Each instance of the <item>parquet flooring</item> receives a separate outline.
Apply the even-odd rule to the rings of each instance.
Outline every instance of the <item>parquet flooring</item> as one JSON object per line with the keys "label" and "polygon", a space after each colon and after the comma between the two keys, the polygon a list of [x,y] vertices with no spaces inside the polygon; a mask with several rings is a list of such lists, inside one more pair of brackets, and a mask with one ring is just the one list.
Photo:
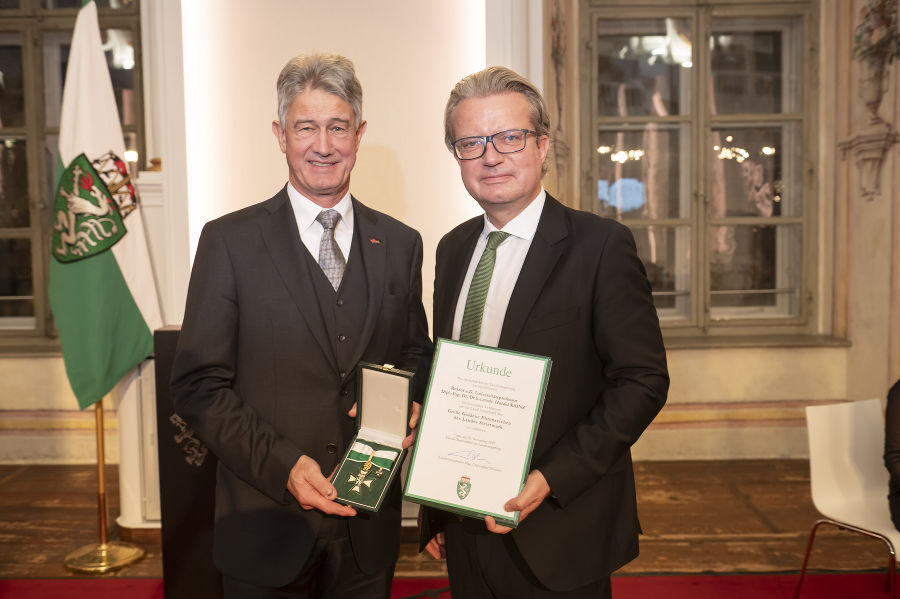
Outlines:
{"label": "parquet flooring", "polygon": [[[799,569],[811,525],[819,517],[810,499],[808,462],[801,460],[743,460],[739,461],[646,462],[636,463],[639,513],[644,531],[641,541],[641,555],[621,571],[626,574],[657,573],[795,572]],[[96,470],[90,466],[0,465],[0,578],[49,578],[73,576],[62,564],[69,551],[98,540]],[[877,540],[824,526],[818,534],[809,566],[813,571],[855,571],[885,568],[888,558],[886,547]],[[405,530],[397,574],[409,576],[444,575],[444,564],[415,551],[413,530]],[[147,539],[137,543],[145,549],[146,557],[111,576],[156,577],[163,573],[159,540]],[[107,478],[110,524],[118,512],[117,468],[107,467]],[[108,538],[118,538],[114,529]]]}

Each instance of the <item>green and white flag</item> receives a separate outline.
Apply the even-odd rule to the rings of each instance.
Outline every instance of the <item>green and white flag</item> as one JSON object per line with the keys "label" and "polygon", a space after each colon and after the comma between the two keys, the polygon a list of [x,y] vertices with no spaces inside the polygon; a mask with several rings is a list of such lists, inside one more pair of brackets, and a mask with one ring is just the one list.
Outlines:
{"label": "green and white flag", "polygon": [[125,149],[112,83],[102,47],[95,2],[89,0],[78,13],[71,46],[62,103],[49,280],[49,298],[60,339],[69,382],[82,410],[103,398],[127,374],[153,351],[152,331],[163,324],[137,196],[123,160]]}

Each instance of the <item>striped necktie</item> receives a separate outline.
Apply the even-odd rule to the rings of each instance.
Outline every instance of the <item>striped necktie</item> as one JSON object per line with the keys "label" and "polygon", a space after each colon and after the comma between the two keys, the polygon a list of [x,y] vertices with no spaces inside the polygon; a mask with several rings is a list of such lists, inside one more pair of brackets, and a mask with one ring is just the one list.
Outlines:
{"label": "striped necktie", "polygon": [[496,259],[496,248],[511,234],[495,230],[488,235],[487,243],[474,272],[465,305],[461,327],[459,341],[477,344],[480,339],[480,334],[485,302],[491,279]]}

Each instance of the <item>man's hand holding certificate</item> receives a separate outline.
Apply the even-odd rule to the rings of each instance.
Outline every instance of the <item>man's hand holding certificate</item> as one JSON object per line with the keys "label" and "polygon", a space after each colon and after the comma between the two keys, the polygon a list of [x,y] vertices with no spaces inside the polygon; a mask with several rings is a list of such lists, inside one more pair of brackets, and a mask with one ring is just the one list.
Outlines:
{"label": "man's hand holding certificate", "polygon": [[550,358],[438,339],[432,370],[405,491],[406,500],[478,518],[491,517],[501,533],[503,527],[516,527],[520,518],[519,510],[530,512],[526,494],[521,498],[525,506],[509,500],[518,496],[528,476],[532,448],[538,425],[551,363]]}

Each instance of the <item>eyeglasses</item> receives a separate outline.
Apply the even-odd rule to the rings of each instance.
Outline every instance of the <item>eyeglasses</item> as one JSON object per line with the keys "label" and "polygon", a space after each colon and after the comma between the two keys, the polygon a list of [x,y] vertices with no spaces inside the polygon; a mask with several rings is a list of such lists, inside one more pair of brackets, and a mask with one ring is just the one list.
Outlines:
{"label": "eyeglasses", "polygon": [[536,131],[521,129],[513,129],[499,132],[489,136],[474,136],[461,138],[451,142],[456,155],[460,160],[470,160],[479,158],[484,155],[488,141],[492,144],[497,152],[502,154],[519,152],[525,148],[528,133],[537,135]]}

